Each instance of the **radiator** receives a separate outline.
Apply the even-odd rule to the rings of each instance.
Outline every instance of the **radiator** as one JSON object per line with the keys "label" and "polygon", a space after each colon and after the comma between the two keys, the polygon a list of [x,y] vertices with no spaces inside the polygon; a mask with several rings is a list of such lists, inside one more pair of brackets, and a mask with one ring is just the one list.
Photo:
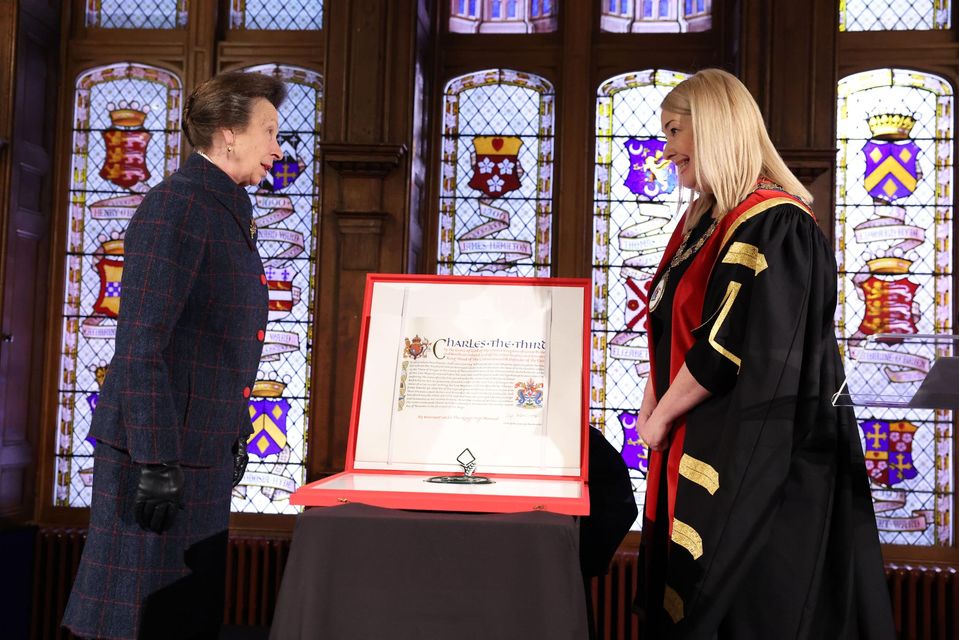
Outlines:
{"label": "radiator", "polygon": [[915,567],[904,565],[887,565],[886,573],[897,631],[903,640],[954,640],[959,637],[959,582],[955,568]]}
{"label": "radiator", "polygon": [[[230,539],[227,555],[226,599],[224,610],[224,625],[268,627],[272,617],[289,548],[289,538],[235,537]],[[59,626],[77,569],[86,534],[85,530],[61,529],[39,529],[37,536],[31,618],[31,640],[71,640],[76,637]]]}
{"label": "radiator", "polygon": [[[897,630],[902,640],[953,640],[959,637],[959,579],[954,568],[887,565],[886,573]],[[272,617],[290,544],[287,538],[235,537],[230,539],[228,550],[224,624],[239,626],[268,626]],[[79,561],[86,531],[70,529],[39,529],[37,537],[32,600],[31,640],[68,639],[74,637],[59,626]],[[621,549],[614,558],[609,573],[591,582],[593,610],[600,640],[640,640],[635,617],[630,614],[635,585],[636,549]]]}

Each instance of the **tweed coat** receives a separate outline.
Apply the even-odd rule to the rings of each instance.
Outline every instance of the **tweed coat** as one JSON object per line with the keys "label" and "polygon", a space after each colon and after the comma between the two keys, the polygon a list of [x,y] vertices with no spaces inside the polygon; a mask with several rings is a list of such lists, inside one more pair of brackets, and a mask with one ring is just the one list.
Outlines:
{"label": "tweed coat", "polygon": [[[149,635],[143,619],[145,603],[150,602],[149,620],[157,613],[157,602],[182,621],[190,617],[173,612],[196,603],[198,582],[208,581],[215,592],[222,592],[222,562],[229,517],[232,446],[238,437],[253,433],[247,405],[261,353],[268,312],[268,288],[257,246],[248,193],[207,159],[193,153],[182,167],[146,194],[126,232],[116,348],[92,422],[91,435],[97,439],[90,527],[79,570],[63,623],[81,637],[130,638]],[[160,535],[140,529],[133,516],[133,499],[141,463],[178,462],[185,470],[184,505],[171,529]],[[214,561],[195,562],[198,550]]]}

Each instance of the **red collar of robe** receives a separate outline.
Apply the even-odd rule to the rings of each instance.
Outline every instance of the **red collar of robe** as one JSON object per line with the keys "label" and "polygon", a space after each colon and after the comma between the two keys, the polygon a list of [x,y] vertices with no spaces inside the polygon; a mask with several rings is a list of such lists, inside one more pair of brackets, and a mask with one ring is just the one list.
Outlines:
{"label": "red collar of robe", "polygon": [[[724,216],[711,235],[697,252],[676,288],[673,300],[671,334],[670,382],[674,379],[684,363],[686,354],[695,341],[691,331],[702,324],[702,311],[707,285],[717,257],[739,225],[773,207],[786,203],[795,204],[813,216],[808,207],[797,198],[781,190],[756,189],[736,207]],[[681,417],[674,422],[670,437],[670,446],[665,452],[649,451],[645,516],[650,521],[655,521],[662,464],[666,455],[669,535],[671,535],[680,461],[682,457],[685,432],[685,419]],[[656,274],[657,279],[675,255],[682,241],[685,213],[670,238]],[[655,352],[647,316],[647,335],[649,343],[650,372],[646,384],[655,384]]]}

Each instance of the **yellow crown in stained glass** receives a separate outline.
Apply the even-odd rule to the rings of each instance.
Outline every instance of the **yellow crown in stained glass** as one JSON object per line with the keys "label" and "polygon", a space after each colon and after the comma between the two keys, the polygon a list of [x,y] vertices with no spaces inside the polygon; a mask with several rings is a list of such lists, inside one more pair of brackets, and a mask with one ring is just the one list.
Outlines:
{"label": "yellow crown in stained glass", "polygon": [[96,381],[99,386],[102,386],[104,382],[109,369],[108,365],[101,365],[96,367],[95,368],[94,373]]}
{"label": "yellow crown in stained glass", "polygon": [[286,384],[278,381],[268,380],[256,380],[253,387],[252,394],[254,396],[264,398],[276,398],[281,397],[283,392],[286,388]]}
{"label": "yellow crown in stained glass", "polygon": [[147,113],[139,108],[139,104],[135,102],[129,103],[120,102],[115,108],[109,110],[109,114],[111,121],[114,126],[132,127],[142,127],[145,121]]}
{"label": "yellow crown in stained glass", "polygon": [[882,256],[884,257],[875,258],[867,261],[868,268],[871,273],[895,275],[900,275],[908,273],[909,269],[912,264],[911,260],[904,258],[889,256]]}
{"label": "yellow crown in stained glass", "polygon": [[101,252],[108,255],[122,256],[124,252],[124,243],[123,239],[111,239],[103,242],[101,246]]}
{"label": "yellow crown in stained glass", "polygon": [[916,123],[916,119],[910,115],[893,113],[874,115],[868,118],[868,125],[873,138],[884,140],[904,140],[909,138],[912,129]]}
{"label": "yellow crown in stained glass", "polygon": [[518,137],[506,136],[477,136],[473,139],[475,151],[477,155],[498,155],[517,156],[522,145],[522,139]]}

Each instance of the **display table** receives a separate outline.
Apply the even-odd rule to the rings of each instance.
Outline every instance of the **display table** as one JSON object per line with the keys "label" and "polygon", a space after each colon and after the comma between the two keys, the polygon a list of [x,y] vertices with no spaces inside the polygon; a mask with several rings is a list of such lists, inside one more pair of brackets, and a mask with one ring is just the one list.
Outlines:
{"label": "display table", "polygon": [[392,510],[356,504],[308,510],[298,517],[271,630],[272,640],[307,638],[370,640],[441,639],[582,639],[587,637],[585,598],[578,556],[579,528],[573,517],[541,512],[505,514],[473,514]]}

